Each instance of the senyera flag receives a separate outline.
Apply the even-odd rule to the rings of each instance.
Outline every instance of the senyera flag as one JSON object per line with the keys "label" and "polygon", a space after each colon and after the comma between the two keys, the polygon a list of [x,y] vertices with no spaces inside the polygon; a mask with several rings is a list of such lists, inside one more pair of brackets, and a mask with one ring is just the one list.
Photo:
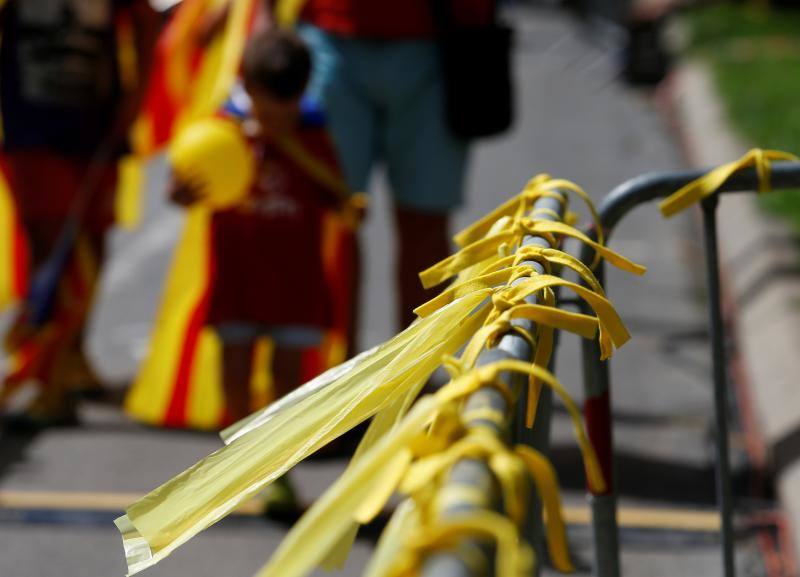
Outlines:
{"label": "senyera flag", "polygon": [[0,313],[9,306],[23,299],[27,291],[28,273],[28,250],[26,238],[7,179],[4,164],[0,157]]}

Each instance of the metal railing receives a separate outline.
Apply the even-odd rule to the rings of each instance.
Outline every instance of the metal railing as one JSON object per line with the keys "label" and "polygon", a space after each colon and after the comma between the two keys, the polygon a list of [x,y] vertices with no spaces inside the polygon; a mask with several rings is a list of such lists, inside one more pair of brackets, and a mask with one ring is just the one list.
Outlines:
{"label": "metal railing", "polygon": [[[525,428],[525,409],[527,405],[527,388],[523,382],[527,377],[517,374],[501,376],[509,385],[523,392],[515,407],[509,406],[507,400],[496,388],[488,387],[480,389],[467,398],[463,411],[464,415],[481,413],[475,409],[490,407],[508,416],[504,424],[478,418],[465,420],[467,428],[477,426],[487,428],[498,438],[507,442],[511,439],[517,443],[526,444],[544,453],[548,449],[551,394],[549,388],[543,387],[539,399],[536,418],[537,426],[533,429]],[[472,539],[466,539],[449,550],[433,553],[424,561],[422,573],[423,577],[475,577],[493,574],[492,549],[487,543]],[[441,512],[443,519],[479,509],[498,510],[500,506],[498,482],[484,460],[468,458],[457,462],[449,473],[444,489],[466,487],[477,490],[485,496],[481,502],[467,501],[454,501]],[[505,359],[515,359],[530,362],[535,355],[530,343],[516,331],[510,330],[499,339],[496,347],[485,349],[478,358],[477,367]],[[541,506],[532,488],[532,500],[522,533],[535,550],[538,559],[542,559],[545,552]],[[541,214],[540,219],[553,220],[563,217],[566,198],[565,193],[561,200],[545,196],[534,203],[533,209]],[[522,246],[552,247],[544,237],[530,235],[523,238]],[[516,319],[511,322],[530,334],[535,334],[536,328],[532,321]],[[539,275],[546,272],[542,264],[534,261],[523,261],[523,265],[530,265]],[[539,304],[540,291],[525,300],[530,304]],[[511,284],[525,282],[524,277]],[[513,423],[517,424],[515,431],[510,430]],[[476,564],[476,557],[483,561]]]}
{"label": "metal railing", "polygon": [[[720,198],[714,193],[701,202],[709,313],[716,435],[716,480],[718,507],[721,518],[721,543],[724,576],[735,576],[733,516],[734,505],[732,496],[728,438],[728,402],[724,332],[721,303],[716,210]],[[597,342],[582,340],[585,400],[584,411],[588,435],[598,455],[608,488],[605,494],[591,497],[592,523],[595,547],[594,573],[599,577],[618,577],[620,573],[618,530],[616,515],[617,503],[615,488],[611,403],[611,387],[609,362],[600,360]],[[648,174],[630,180],[618,186],[599,205],[600,220],[607,242],[618,224],[636,207],[667,196],[705,174],[707,170],[691,170],[678,172]],[[772,189],[800,187],[800,163],[777,162],[771,166]],[[753,191],[759,189],[759,178],[755,168],[737,172],[724,183],[718,192],[725,193]],[[595,271],[596,277],[602,285],[605,281],[605,264],[601,259]],[[584,245],[580,258],[587,263],[593,256],[592,249]],[[596,239],[596,230],[591,229],[586,233]],[[580,306],[586,312],[585,304]]]}

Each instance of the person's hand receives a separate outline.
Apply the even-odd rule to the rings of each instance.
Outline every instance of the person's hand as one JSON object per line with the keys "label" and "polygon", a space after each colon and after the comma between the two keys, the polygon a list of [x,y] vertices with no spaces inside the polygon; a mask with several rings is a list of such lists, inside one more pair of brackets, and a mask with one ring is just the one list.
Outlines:
{"label": "person's hand", "polygon": [[174,203],[183,207],[188,207],[194,204],[203,197],[202,187],[198,182],[176,176],[172,178],[168,193],[169,199]]}

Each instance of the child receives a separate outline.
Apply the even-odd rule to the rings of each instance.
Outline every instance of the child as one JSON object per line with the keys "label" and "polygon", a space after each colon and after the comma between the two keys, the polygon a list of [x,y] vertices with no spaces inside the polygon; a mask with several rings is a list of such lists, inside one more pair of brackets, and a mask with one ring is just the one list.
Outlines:
{"label": "child", "polygon": [[[310,56],[302,42],[292,31],[272,30],[252,37],[246,49],[242,67],[245,89],[250,102],[250,115],[240,124],[251,144],[258,168],[246,201],[232,208],[216,211],[212,218],[212,257],[214,264],[207,324],[213,325],[223,345],[223,383],[228,421],[240,420],[254,409],[249,386],[254,346],[259,337],[269,337],[274,343],[272,374],[275,397],[280,397],[300,384],[302,352],[320,344],[325,330],[332,325],[332,303],[322,259],[322,227],[325,213],[338,208],[348,194],[339,173],[333,149],[316,113],[311,115],[301,107],[301,98],[310,73]],[[196,201],[202,193],[197,184],[175,173],[171,194],[173,201],[186,206]]]}

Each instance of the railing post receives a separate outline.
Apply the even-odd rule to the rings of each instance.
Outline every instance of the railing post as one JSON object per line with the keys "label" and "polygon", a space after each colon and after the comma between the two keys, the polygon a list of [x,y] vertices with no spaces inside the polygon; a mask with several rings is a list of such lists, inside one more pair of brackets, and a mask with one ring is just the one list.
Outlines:
{"label": "railing post", "polygon": [[[589,438],[597,454],[607,487],[605,494],[589,495],[592,514],[592,530],[595,549],[594,556],[593,574],[598,577],[619,577],[620,571],[617,513],[617,501],[613,452],[613,431],[610,380],[609,374],[610,366],[608,361],[601,361],[599,345],[595,340],[582,340],[584,379],[584,417]],[[604,286],[605,280],[605,262],[600,260],[594,272],[598,281]],[[584,312],[589,312],[587,305],[583,304]]]}
{"label": "railing post", "polygon": [[724,332],[721,306],[720,287],[720,278],[718,256],[716,211],[719,197],[712,195],[702,201],[703,224],[708,290],[709,328],[711,337],[717,454],[716,467],[716,479],[718,506],[721,516],[721,531],[723,564],[725,577],[735,577],[733,516],[734,509],[731,482],[729,451],[728,404]]}

